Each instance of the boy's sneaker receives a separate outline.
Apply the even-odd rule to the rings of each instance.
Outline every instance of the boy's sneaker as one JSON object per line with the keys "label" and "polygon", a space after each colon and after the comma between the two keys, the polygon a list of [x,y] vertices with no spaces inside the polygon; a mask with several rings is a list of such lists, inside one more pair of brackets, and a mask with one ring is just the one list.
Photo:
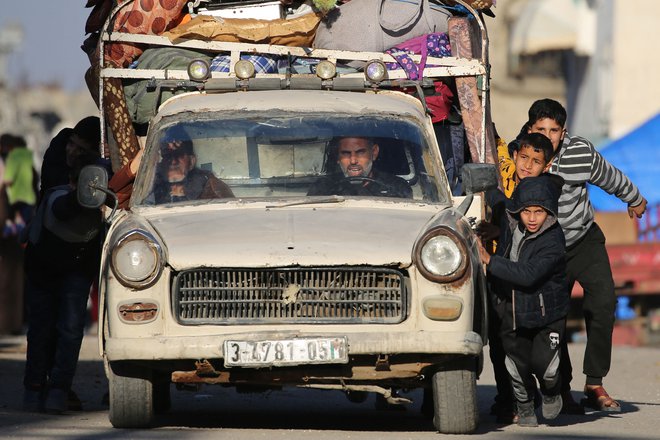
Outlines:
{"label": "boy's sneaker", "polygon": [[534,406],[534,401],[524,403],[518,402],[517,405],[518,425],[525,427],[538,427],[538,422]]}
{"label": "boy's sneaker", "polygon": [[560,394],[552,396],[543,396],[542,409],[542,414],[545,419],[550,420],[555,419],[561,412],[563,404],[562,398]]}
{"label": "boy's sneaker", "polygon": [[48,391],[44,407],[46,412],[53,414],[61,414],[68,410],[68,391],[63,389],[57,388],[52,388]]}
{"label": "boy's sneaker", "polygon": [[23,399],[23,410],[27,412],[44,412],[44,395],[43,390],[35,390],[25,389]]}

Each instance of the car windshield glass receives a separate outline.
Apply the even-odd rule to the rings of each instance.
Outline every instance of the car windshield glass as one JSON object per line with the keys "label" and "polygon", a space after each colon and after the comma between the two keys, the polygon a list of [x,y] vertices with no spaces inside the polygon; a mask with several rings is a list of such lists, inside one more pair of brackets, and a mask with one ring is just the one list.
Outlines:
{"label": "car windshield glass", "polygon": [[291,198],[327,198],[332,195],[347,198],[385,198],[396,201],[448,202],[449,196],[444,173],[438,171],[439,163],[420,127],[411,119],[386,117],[381,114],[360,116],[322,113],[302,115],[298,113],[262,114],[247,113],[239,116],[211,112],[193,119],[162,120],[149,137],[145,157],[149,165],[139,176],[132,203],[138,205],[185,203],[201,200],[269,199],[291,202]]}

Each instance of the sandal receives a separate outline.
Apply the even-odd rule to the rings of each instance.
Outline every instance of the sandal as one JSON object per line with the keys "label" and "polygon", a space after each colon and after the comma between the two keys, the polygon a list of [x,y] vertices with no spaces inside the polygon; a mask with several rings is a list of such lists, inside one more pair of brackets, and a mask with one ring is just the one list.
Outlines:
{"label": "sandal", "polygon": [[583,406],[589,407],[599,411],[614,412],[621,412],[621,405],[616,400],[612,399],[602,385],[595,388],[589,388],[585,386],[584,392],[586,397],[581,402]]}

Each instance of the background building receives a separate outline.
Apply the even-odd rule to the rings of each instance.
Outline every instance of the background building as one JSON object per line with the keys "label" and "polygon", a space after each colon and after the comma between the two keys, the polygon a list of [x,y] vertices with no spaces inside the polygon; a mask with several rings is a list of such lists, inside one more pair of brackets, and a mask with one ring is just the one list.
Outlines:
{"label": "background building", "polygon": [[487,20],[490,37],[493,117],[501,134],[508,140],[515,136],[526,117],[526,111],[533,100],[544,97],[555,98],[565,105],[569,113],[568,131],[587,137],[599,145],[622,136],[657,114],[660,109],[660,82],[653,80],[660,68],[660,57],[656,56],[655,44],[660,38],[660,2],[653,0],[637,0],[633,2],[621,0],[498,0],[494,9],[497,18]]}

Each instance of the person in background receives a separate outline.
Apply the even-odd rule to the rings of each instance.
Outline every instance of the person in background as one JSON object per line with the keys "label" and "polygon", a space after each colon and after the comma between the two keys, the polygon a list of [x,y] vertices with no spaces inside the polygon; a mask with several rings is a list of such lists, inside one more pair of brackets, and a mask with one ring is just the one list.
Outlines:
{"label": "person in background", "polygon": [[3,236],[15,236],[19,235],[27,223],[31,220],[35,204],[37,199],[34,188],[34,171],[32,151],[28,149],[24,137],[15,136],[6,159],[2,184],[6,190],[9,207],[9,214],[3,230]]}
{"label": "person in background", "polygon": [[5,162],[8,153],[12,146],[14,136],[8,133],[3,133],[0,137],[0,225],[5,225],[5,221],[9,218],[9,207],[7,199],[6,190],[2,184],[4,178]]}

